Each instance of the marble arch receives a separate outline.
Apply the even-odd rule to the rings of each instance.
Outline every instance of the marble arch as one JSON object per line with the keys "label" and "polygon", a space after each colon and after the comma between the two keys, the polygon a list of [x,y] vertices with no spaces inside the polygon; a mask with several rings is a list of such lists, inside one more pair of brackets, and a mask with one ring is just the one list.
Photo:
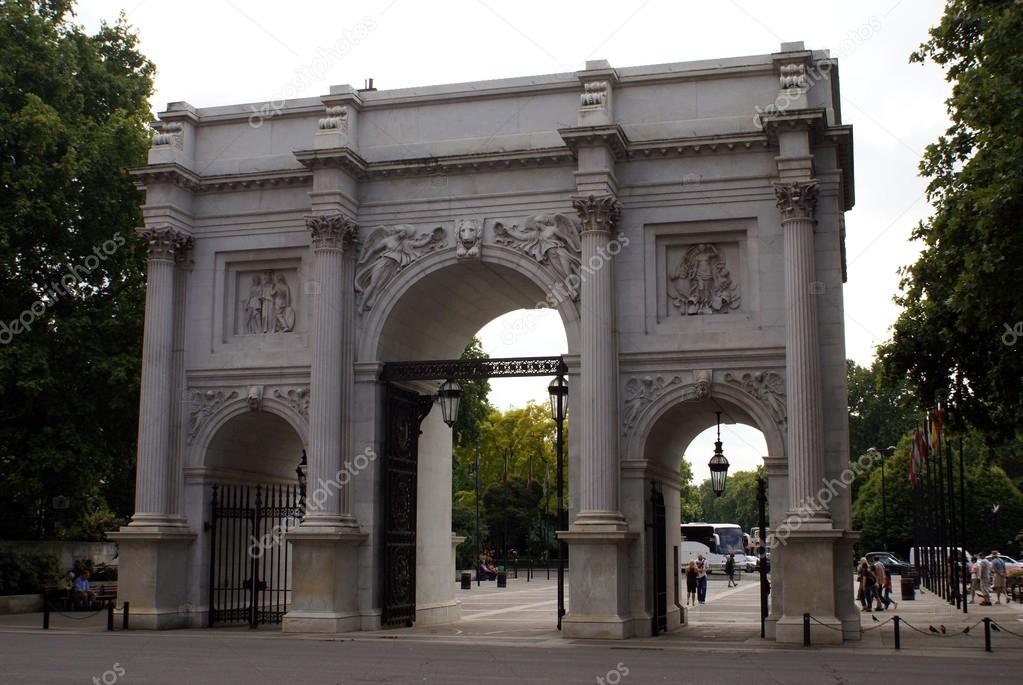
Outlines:
{"label": "marble arch", "polygon": [[[785,42],[776,53],[621,69],[596,59],[577,72],[396,90],[331,87],[328,93],[282,103],[200,108],[176,101],[160,114],[147,164],[132,171],[145,197],[140,235],[148,255],[135,515],[115,534],[125,571],[118,586],[139,627],[202,626],[204,597],[187,593],[202,586],[203,514],[200,486],[197,455],[218,423],[256,408],[283,414],[307,447],[310,481],[328,480],[361,454],[367,466],[288,533],[295,559],[294,598],[283,620],[285,631],[328,633],[381,627],[380,537],[383,515],[378,454],[384,439],[382,364],[454,354],[475,327],[506,311],[551,298],[557,305],[571,344],[570,526],[560,533],[572,552],[565,636],[623,639],[652,631],[646,598],[654,576],[645,532],[649,481],[670,482],[672,470],[645,460],[649,435],[686,429],[672,426],[693,396],[719,398],[760,426],[768,439],[772,519],[790,524],[772,599],[772,635],[778,642],[801,642],[803,612],[815,615],[815,644],[860,638],[848,563],[854,541],[848,491],[820,503],[814,494],[849,466],[843,311],[845,213],[854,205],[851,127],[842,123],[836,60],[826,51]],[[425,418],[426,452],[440,459],[447,439],[434,416]],[[450,530],[424,548],[438,572],[449,566]],[[438,584],[429,620],[454,619],[453,603]],[[211,392],[196,412],[186,399],[207,388]],[[173,582],[153,584],[156,568]]]}

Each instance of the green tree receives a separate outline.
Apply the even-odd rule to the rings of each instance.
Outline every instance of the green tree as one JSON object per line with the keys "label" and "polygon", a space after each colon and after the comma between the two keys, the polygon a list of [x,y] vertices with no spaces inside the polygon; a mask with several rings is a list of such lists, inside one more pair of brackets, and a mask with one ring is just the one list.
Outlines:
{"label": "green tree", "polygon": [[[887,519],[886,537],[882,504],[880,469],[874,468],[857,493],[852,506],[853,527],[861,531],[859,547],[862,552],[881,549],[884,543],[902,555],[907,555],[917,533],[924,535],[933,528],[930,508],[937,504],[936,497],[927,489],[926,480],[922,478],[918,497],[914,500],[908,469],[910,438],[905,436],[892,457],[886,463],[884,488]],[[967,525],[966,548],[972,552],[987,552],[995,548],[1011,554],[1021,552],[1015,539],[1023,530],[1023,494],[996,462],[996,452],[984,444],[983,435],[975,431],[964,437],[966,521]],[[953,436],[945,443],[953,449],[953,497],[956,514],[955,524],[958,532],[961,519],[957,437]],[[914,527],[914,505],[924,512],[925,518],[920,531]],[[948,467],[942,463],[942,475]]]}
{"label": "green tree", "polygon": [[490,534],[489,543],[495,553],[505,558],[514,550],[521,555],[529,554],[533,528],[537,525],[540,499],[540,488],[535,485],[530,486],[525,479],[514,475],[503,482],[490,484],[482,495],[486,513],[486,521]]}
{"label": "green tree", "polygon": [[[880,362],[875,360],[869,368],[860,366],[851,360],[847,360],[850,454],[853,460],[873,448],[887,451],[888,446],[893,446],[922,418],[922,413],[916,407],[916,399],[903,380],[885,378]],[[851,489],[854,499],[859,487],[880,465],[879,459],[868,471],[858,472]]]}
{"label": "green tree", "polygon": [[682,523],[702,520],[703,516],[700,489],[693,481],[692,466],[683,458],[680,462],[680,510]]}
{"label": "green tree", "polygon": [[[756,480],[757,476],[765,477],[763,466],[753,471],[741,471],[728,475],[724,493],[720,496],[715,496],[709,479],[703,481],[699,489],[704,520],[709,523],[734,523],[739,525],[743,531],[747,531],[757,524]],[[765,512],[767,516],[769,525],[769,512]]]}
{"label": "green tree", "polygon": [[901,293],[895,300],[904,308],[894,326],[892,339],[879,350],[888,374],[898,379],[907,375],[920,403],[928,407],[936,398],[959,393],[960,416],[974,426],[1005,438],[1019,435],[1019,417],[1023,412],[1023,330],[1023,299],[1018,295],[1023,271],[1023,103],[1023,9],[1013,0],[949,0],[940,24],[930,30],[930,39],[911,56],[911,61],[940,64],[953,88],[946,105],[952,125],[927,149],[919,169],[930,180],[927,191],[934,215],[915,229],[913,236],[925,245],[916,263],[902,271]]}
{"label": "green tree", "polygon": [[132,509],[142,311],[144,295],[143,256],[132,229],[141,224],[140,197],[126,169],[145,162],[154,67],[137,49],[137,38],[123,18],[90,36],[71,22],[71,1],[10,0],[0,4],[0,408],[0,537],[64,537],[95,536],[95,522],[129,515]]}

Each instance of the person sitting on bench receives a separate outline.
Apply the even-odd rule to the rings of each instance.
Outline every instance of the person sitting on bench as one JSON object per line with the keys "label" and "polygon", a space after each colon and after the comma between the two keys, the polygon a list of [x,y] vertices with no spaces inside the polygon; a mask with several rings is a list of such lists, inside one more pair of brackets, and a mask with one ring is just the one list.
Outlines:
{"label": "person sitting on bench", "polygon": [[90,574],[88,570],[83,570],[81,574],[74,580],[74,589],[73,591],[74,605],[78,607],[90,608],[95,600],[96,594],[91,588],[89,580]]}

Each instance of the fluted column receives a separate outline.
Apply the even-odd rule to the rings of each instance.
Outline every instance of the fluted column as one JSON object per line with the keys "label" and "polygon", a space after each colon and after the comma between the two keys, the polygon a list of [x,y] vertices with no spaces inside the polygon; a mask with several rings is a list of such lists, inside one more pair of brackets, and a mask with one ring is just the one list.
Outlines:
{"label": "fluted column", "polygon": [[173,353],[175,310],[175,289],[174,285],[175,255],[190,248],[192,237],[172,227],[140,229],[139,234],[146,244],[148,256],[137,458],[135,513],[131,525],[152,525],[166,522],[169,513],[170,445],[171,411],[173,380]]}
{"label": "fluted column", "polygon": [[[350,290],[352,286],[352,257],[344,253],[352,251],[357,237],[357,227],[352,220],[341,214],[306,217],[306,223],[311,233],[314,253],[314,279],[319,289],[313,313],[312,359],[311,366],[307,492],[307,513],[303,526],[339,525],[351,518],[348,509],[347,484],[340,482],[341,457],[351,446],[346,442],[351,430],[345,430],[344,400],[351,401],[351,390],[344,391],[343,379],[351,380],[351,370],[343,367],[351,365],[351,330],[352,310]],[[347,334],[349,340],[347,358],[345,340]]]}
{"label": "fluted column", "polygon": [[815,213],[818,187],[816,181],[776,184],[777,203],[781,212],[784,237],[786,314],[786,373],[787,379],[788,471],[790,514],[803,519],[830,519],[830,514],[817,495],[823,484],[823,423],[819,340],[817,316],[815,254]]}
{"label": "fluted column", "polygon": [[617,338],[615,323],[615,304],[612,256],[608,249],[614,229],[621,214],[621,206],[613,194],[597,196],[591,195],[573,198],[573,205],[581,220],[582,277],[580,306],[581,312],[581,341],[580,400],[575,404],[581,413],[579,426],[581,441],[579,512],[574,525],[606,524],[623,525],[624,519],[619,506],[618,407]]}

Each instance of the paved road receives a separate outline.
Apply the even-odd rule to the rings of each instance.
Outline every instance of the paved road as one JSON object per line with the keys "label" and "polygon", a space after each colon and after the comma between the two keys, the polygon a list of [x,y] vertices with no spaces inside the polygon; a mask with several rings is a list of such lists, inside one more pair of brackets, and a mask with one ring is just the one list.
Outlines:
{"label": "paved road", "polygon": [[458,644],[410,639],[291,638],[275,634],[219,633],[183,631],[156,635],[136,633],[91,634],[43,633],[7,633],[0,641],[0,682],[15,685],[23,683],[102,683],[193,684],[317,683],[332,684],[388,683],[491,684],[652,683],[751,684],[767,683],[806,684],[904,683],[987,682],[1016,682],[1022,660],[1008,655],[955,655],[865,654],[850,650],[776,649],[750,652],[679,646],[629,648],[623,645],[579,645],[557,639],[530,646],[464,641]]}

